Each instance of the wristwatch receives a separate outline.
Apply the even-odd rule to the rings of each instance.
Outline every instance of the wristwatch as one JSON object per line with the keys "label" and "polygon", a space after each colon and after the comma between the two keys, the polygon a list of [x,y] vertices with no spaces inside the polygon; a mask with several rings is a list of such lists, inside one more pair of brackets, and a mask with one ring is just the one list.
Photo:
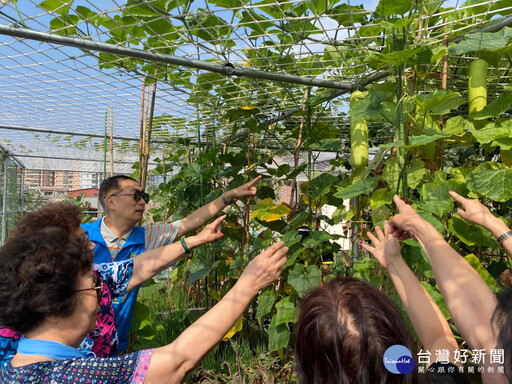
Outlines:
{"label": "wristwatch", "polygon": [[502,246],[503,241],[508,238],[511,237],[512,237],[512,231],[507,231],[497,238],[497,242]]}
{"label": "wristwatch", "polygon": [[226,206],[230,205],[232,203],[227,201],[229,200],[226,199],[225,193],[221,193],[223,194],[221,196],[222,200]]}

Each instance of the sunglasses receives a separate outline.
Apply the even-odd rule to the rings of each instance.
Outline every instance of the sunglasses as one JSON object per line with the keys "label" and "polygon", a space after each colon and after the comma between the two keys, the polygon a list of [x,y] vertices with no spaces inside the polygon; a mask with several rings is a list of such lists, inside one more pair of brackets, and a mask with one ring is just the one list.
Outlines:
{"label": "sunglasses", "polygon": [[103,287],[103,280],[95,275],[93,275],[93,277],[94,287],[90,288],[81,289],[77,290],[73,290],[72,292],[82,292],[84,291],[95,290],[96,292],[98,303],[100,303],[102,297]]}
{"label": "sunglasses", "polygon": [[133,197],[136,202],[140,201],[140,199],[144,199],[145,203],[149,203],[150,199],[150,195],[146,192],[143,190],[138,190],[133,193],[124,194],[116,193],[118,194],[113,194],[110,196],[133,196]]}

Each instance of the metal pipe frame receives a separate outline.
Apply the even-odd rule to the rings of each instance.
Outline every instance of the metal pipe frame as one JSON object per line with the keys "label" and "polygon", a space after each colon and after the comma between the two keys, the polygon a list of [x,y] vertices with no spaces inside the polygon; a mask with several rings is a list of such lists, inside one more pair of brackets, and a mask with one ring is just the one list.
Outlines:
{"label": "metal pipe frame", "polygon": [[36,31],[28,28],[20,28],[12,26],[0,24],[0,34],[15,37],[74,47],[81,49],[101,52],[163,63],[208,71],[230,76],[238,76],[256,79],[260,79],[326,88],[350,91],[354,91],[358,89],[357,82],[349,83],[335,82],[337,81],[308,78],[280,73],[269,72],[237,67],[223,63],[215,63],[193,59],[187,59],[180,57],[155,52],[151,52],[135,48],[130,48],[73,37],[59,35],[54,33]]}

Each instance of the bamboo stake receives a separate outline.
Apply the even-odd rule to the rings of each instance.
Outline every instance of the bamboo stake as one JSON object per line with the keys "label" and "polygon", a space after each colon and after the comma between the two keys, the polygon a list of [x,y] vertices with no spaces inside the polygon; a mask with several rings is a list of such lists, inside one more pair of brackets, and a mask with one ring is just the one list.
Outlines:
{"label": "bamboo stake", "polygon": [[[308,89],[306,89],[304,93],[302,111],[301,121],[299,129],[298,139],[297,144],[294,155],[294,170],[298,167],[300,151],[302,145],[302,141],[303,131],[305,119],[306,102],[308,98]],[[297,203],[295,196],[297,188],[296,181],[296,176],[292,180],[289,204],[292,209],[294,208]]]}
{"label": "bamboo stake", "polygon": [[114,108],[110,107],[110,176],[112,177],[114,174],[114,168],[113,164],[114,158],[113,136],[113,109]]}
{"label": "bamboo stake", "polygon": [[[443,140],[437,140],[436,147],[436,165],[437,169],[441,169],[443,165],[444,161],[444,155]],[[443,90],[447,90],[448,68],[448,54],[443,57],[442,78],[442,84],[441,86]],[[441,114],[439,121],[439,129],[442,131],[444,128],[445,120],[445,116]],[[444,44],[447,48],[449,44],[449,36],[445,34],[444,39]]]}
{"label": "bamboo stake", "polygon": [[141,163],[140,174],[139,176],[140,180],[139,184],[143,189],[145,184],[144,168],[145,160],[145,156],[147,141],[147,137],[146,139],[147,133],[148,112],[149,104],[149,87],[147,84],[144,91],[145,93],[145,101],[143,119],[142,142]]}
{"label": "bamboo stake", "polygon": [[[151,103],[149,119],[147,126],[147,138],[145,146],[144,161],[144,165],[143,174],[144,178],[141,185],[142,189],[145,189],[146,185],[147,173],[149,158],[150,147],[151,141],[152,128],[154,113],[154,109],[156,97],[157,83],[158,70],[155,70],[154,76],[155,80],[153,84]],[[149,85],[148,87],[148,93],[149,91]]]}
{"label": "bamboo stake", "polygon": [[[245,207],[244,228],[244,236],[245,244],[242,244],[242,252],[243,254],[245,247],[247,250],[249,253],[250,241],[250,235],[249,231],[250,219],[250,204],[249,199],[246,199],[245,204],[244,202]],[[252,166],[251,165],[251,135],[250,130],[248,130],[247,137],[248,142],[247,149],[247,155],[248,167]],[[249,179],[250,181],[250,176]]]}
{"label": "bamboo stake", "polygon": [[162,168],[163,184],[165,185],[167,182],[166,162],[165,161],[165,149],[163,144],[162,147]]}
{"label": "bamboo stake", "polygon": [[146,78],[144,74],[142,81],[141,100],[140,128],[140,132],[139,153],[139,185],[141,184],[142,176],[142,159],[144,148],[144,114],[145,96]]}

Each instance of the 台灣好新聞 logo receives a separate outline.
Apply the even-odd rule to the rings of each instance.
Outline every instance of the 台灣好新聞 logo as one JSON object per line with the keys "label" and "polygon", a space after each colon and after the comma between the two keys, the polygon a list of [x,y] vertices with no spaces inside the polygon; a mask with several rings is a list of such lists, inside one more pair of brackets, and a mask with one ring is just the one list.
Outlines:
{"label": "\u53f0\u7063\u597d\u65b0\u805e logo", "polygon": [[384,354],[383,361],[386,369],[392,373],[397,374],[408,374],[412,372],[415,366],[415,364],[410,351],[408,348],[402,345],[393,345],[386,350]]}

